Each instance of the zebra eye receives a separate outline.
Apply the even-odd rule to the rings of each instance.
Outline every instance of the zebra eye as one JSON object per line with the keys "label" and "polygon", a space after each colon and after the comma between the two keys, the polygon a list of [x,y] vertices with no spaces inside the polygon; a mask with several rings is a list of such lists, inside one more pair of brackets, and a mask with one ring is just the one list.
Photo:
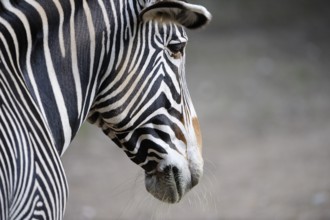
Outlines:
{"label": "zebra eye", "polygon": [[167,46],[168,48],[172,53],[172,55],[170,55],[176,59],[180,58],[183,54],[184,49],[186,45],[186,43],[184,42],[180,43],[176,43],[170,44]]}

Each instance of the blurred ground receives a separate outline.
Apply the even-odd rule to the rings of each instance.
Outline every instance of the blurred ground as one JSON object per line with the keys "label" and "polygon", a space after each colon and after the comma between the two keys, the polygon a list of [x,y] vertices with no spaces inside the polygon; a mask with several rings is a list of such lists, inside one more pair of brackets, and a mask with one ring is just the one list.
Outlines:
{"label": "blurred ground", "polygon": [[89,125],[84,126],[63,158],[70,188],[70,194],[66,214],[66,219],[191,219],[248,220],[330,220],[330,18],[330,4],[326,1],[313,1],[299,0],[260,1],[219,0],[199,1],[208,6],[214,16],[213,22],[207,29],[188,33],[190,38],[187,54],[187,80],[202,127],[204,142],[205,174],[202,182],[177,205],[169,205],[163,204],[152,198],[145,190],[142,170],[130,161],[125,154],[96,128]]}

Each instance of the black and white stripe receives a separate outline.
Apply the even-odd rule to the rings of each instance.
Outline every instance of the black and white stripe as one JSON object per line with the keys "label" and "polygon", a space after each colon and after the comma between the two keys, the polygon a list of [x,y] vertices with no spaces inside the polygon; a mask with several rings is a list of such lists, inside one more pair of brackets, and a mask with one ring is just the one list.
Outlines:
{"label": "black and white stripe", "polygon": [[1,49],[0,54],[0,132],[0,215],[0,219],[61,219],[66,202],[67,190],[66,179],[58,153],[54,147],[54,143],[49,130],[40,111],[28,91],[20,75],[13,69],[7,65],[14,57],[8,56],[5,57],[4,52],[8,53],[10,51]]}
{"label": "black and white stripe", "polygon": [[[158,168],[161,161],[168,160],[171,150],[189,159],[187,145],[191,142],[194,148],[191,152],[197,152],[196,127],[193,122],[196,117],[185,83],[184,72],[184,48],[187,38],[183,28],[175,22],[193,28],[205,24],[210,16],[204,8],[179,1],[167,0],[168,4],[177,9],[164,17],[152,18],[154,9],[164,9],[164,2],[144,0],[55,0],[51,1],[41,0],[0,0],[0,219],[62,219],[64,212],[67,194],[67,183],[60,159],[83,122],[88,118],[90,122],[97,125],[122,148],[133,161],[143,167],[149,176]],[[184,19],[178,16],[178,10],[188,15]],[[178,52],[172,48],[180,47]],[[206,21],[201,21],[198,16],[202,17]]]}

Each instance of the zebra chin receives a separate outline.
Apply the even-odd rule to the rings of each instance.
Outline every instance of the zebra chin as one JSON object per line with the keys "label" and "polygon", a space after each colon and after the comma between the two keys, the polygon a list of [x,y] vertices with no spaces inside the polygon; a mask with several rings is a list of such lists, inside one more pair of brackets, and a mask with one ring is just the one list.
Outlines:
{"label": "zebra chin", "polygon": [[145,185],[148,192],[152,194],[156,198],[167,203],[178,203],[183,197],[186,193],[190,191],[193,187],[197,185],[203,173],[203,160],[199,157],[198,161],[189,162],[189,160],[175,151],[172,152],[165,159],[160,162],[155,170],[145,174]]}

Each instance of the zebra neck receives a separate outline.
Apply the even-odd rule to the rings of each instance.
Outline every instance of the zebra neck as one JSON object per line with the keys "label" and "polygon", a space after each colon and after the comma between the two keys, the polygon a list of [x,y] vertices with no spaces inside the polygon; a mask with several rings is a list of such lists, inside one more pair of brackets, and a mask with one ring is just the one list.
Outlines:
{"label": "zebra neck", "polygon": [[1,3],[6,13],[0,21],[9,45],[11,49],[13,58],[16,62],[14,65],[24,80],[28,91],[34,99],[49,128],[58,152],[62,155],[86,118],[97,95],[101,82],[107,81],[112,78],[119,68],[123,65],[122,58],[124,54],[123,49],[134,32],[138,12],[141,6],[141,1],[132,0],[128,1],[121,0],[87,1],[83,0],[57,1],[32,1],[28,0],[12,4],[8,0]]}

